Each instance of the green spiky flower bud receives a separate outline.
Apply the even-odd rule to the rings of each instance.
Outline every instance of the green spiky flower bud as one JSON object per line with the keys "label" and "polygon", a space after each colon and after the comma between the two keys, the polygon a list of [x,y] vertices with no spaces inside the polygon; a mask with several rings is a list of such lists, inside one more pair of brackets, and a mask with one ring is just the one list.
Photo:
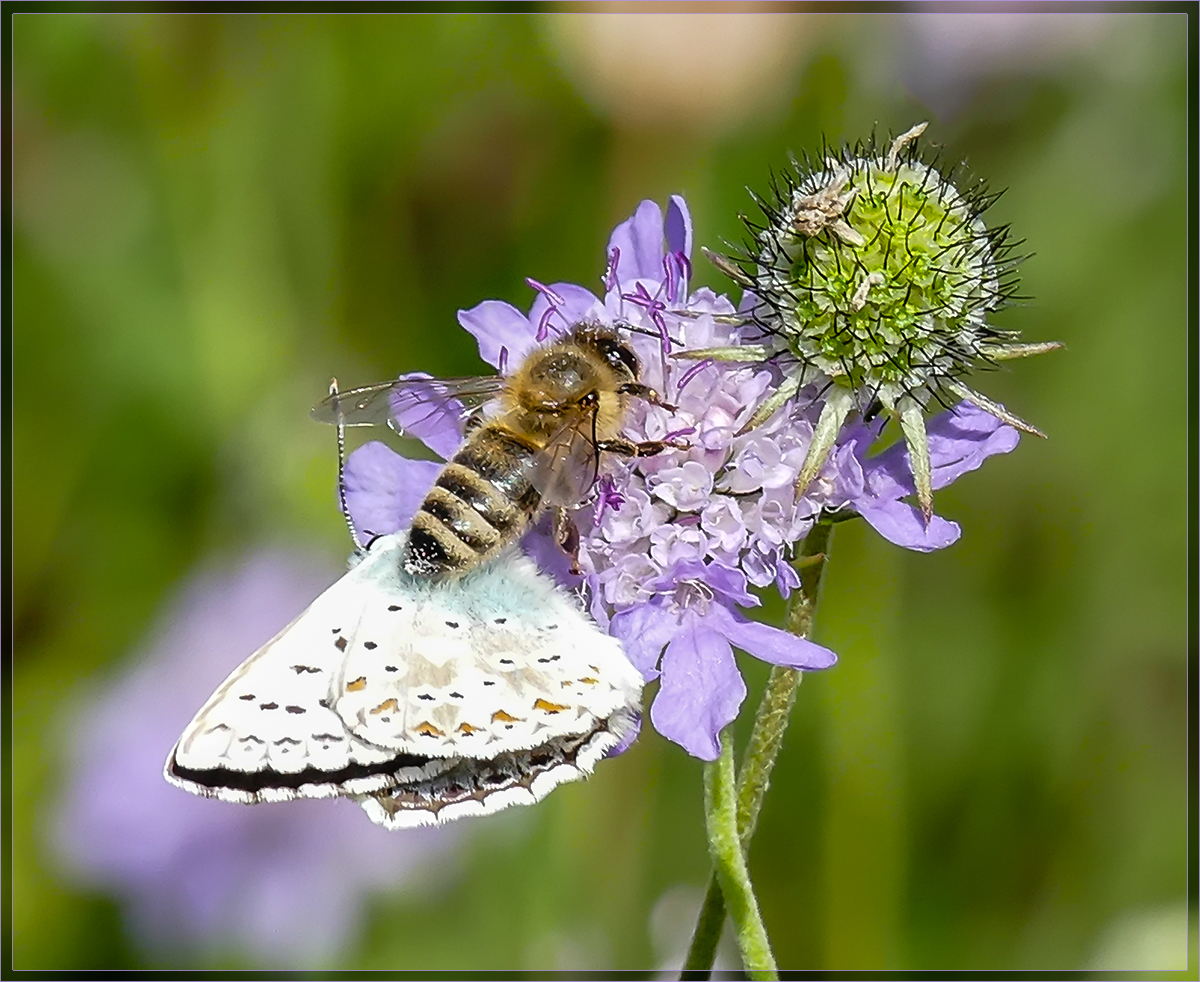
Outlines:
{"label": "green spiky flower bud", "polygon": [[953,394],[1013,425],[1041,436],[1038,430],[964,384],[963,377],[978,365],[1053,350],[1059,343],[1022,344],[1015,333],[992,328],[985,318],[1013,296],[1015,260],[1006,226],[988,228],[982,214],[999,195],[988,193],[980,181],[969,185],[918,156],[915,142],[927,124],[921,123],[895,139],[884,153],[871,144],[846,148],[817,165],[793,160],[793,170],[774,183],[770,199],[754,196],[766,219],[765,225],[746,220],[753,237],[746,254],[734,262],[713,256],[715,263],[758,297],[753,319],[766,331],[768,343],[737,353],[706,353],[742,362],[787,352],[796,364],[785,383],[747,425],[758,425],[811,381],[824,384],[826,402],[797,485],[800,492],[819,471],[848,413],[879,404],[898,420],[909,447],[920,505],[927,518],[932,512],[929,457],[924,421],[924,408]]}

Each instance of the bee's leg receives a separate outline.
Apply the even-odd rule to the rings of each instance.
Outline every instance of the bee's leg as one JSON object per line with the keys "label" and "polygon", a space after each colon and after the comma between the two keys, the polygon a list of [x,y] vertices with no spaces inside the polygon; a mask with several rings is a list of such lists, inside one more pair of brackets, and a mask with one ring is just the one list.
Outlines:
{"label": "bee's leg", "polygon": [[618,387],[618,393],[631,395],[645,400],[653,405],[661,407],[671,412],[675,411],[676,407],[662,401],[656,391],[650,387],[638,382],[624,383]]}
{"label": "bee's leg", "polygon": [[578,528],[570,516],[568,509],[562,506],[556,506],[553,512],[553,534],[556,542],[562,550],[571,560],[571,575],[581,575],[578,560],[580,541]]}
{"label": "bee's leg", "polygon": [[652,456],[662,452],[667,449],[687,450],[691,448],[691,444],[683,441],[667,440],[634,442],[623,438],[596,441],[595,447],[599,451],[609,452],[628,457],[639,457]]}

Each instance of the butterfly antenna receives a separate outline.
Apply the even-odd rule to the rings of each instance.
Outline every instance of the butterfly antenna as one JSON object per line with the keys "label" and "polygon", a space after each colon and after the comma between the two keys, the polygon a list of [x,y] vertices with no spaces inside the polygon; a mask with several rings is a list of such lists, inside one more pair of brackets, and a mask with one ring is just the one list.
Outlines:
{"label": "butterfly antenna", "polygon": [[337,486],[339,505],[356,551],[362,552],[364,547],[357,530],[347,504],[346,490],[344,473],[345,465],[345,423],[339,399],[339,390],[336,378],[332,378],[329,389],[330,400],[334,410],[336,421],[338,469],[337,473]]}

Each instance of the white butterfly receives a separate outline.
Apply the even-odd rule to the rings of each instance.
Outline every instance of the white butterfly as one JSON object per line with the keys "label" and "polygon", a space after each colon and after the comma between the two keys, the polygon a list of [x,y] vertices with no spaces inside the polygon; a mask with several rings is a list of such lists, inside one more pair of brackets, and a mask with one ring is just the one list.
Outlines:
{"label": "white butterfly", "polygon": [[517,551],[510,551],[458,580],[441,583],[408,575],[402,567],[405,533],[376,538],[363,558],[282,632],[243,662],[207,701],[170,753],[164,772],[169,782],[198,795],[245,803],[346,795],[360,802],[372,820],[393,829],[426,825],[540,800],[560,783],[585,777],[603,754],[637,732],[642,678],[616,640],[603,633],[571,597]]}

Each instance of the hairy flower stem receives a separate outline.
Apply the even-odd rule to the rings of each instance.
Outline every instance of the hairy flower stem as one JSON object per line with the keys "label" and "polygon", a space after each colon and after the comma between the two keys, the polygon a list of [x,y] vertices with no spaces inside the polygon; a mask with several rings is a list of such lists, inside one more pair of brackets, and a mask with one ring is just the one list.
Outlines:
{"label": "hairy flower stem", "polygon": [[[770,778],[790,715],[802,673],[797,670],[773,667],[755,718],[754,728],[738,775],[736,813],[738,836],[743,855],[747,854]],[[785,618],[786,629],[807,639],[811,634],[820,584],[825,567],[833,523],[822,522],[811,530],[795,563],[801,583],[789,600]],[[709,978],[726,913],[726,900],[719,877],[715,871],[710,879],[681,978],[687,980],[701,980]]]}
{"label": "hairy flower stem", "polygon": [[749,977],[755,980],[778,980],[778,974],[746,865],[746,858],[737,823],[737,799],[731,728],[727,727],[721,732],[721,754],[718,760],[705,764],[704,775],[706,829],[715,875],[733,924],[744,968]]}

